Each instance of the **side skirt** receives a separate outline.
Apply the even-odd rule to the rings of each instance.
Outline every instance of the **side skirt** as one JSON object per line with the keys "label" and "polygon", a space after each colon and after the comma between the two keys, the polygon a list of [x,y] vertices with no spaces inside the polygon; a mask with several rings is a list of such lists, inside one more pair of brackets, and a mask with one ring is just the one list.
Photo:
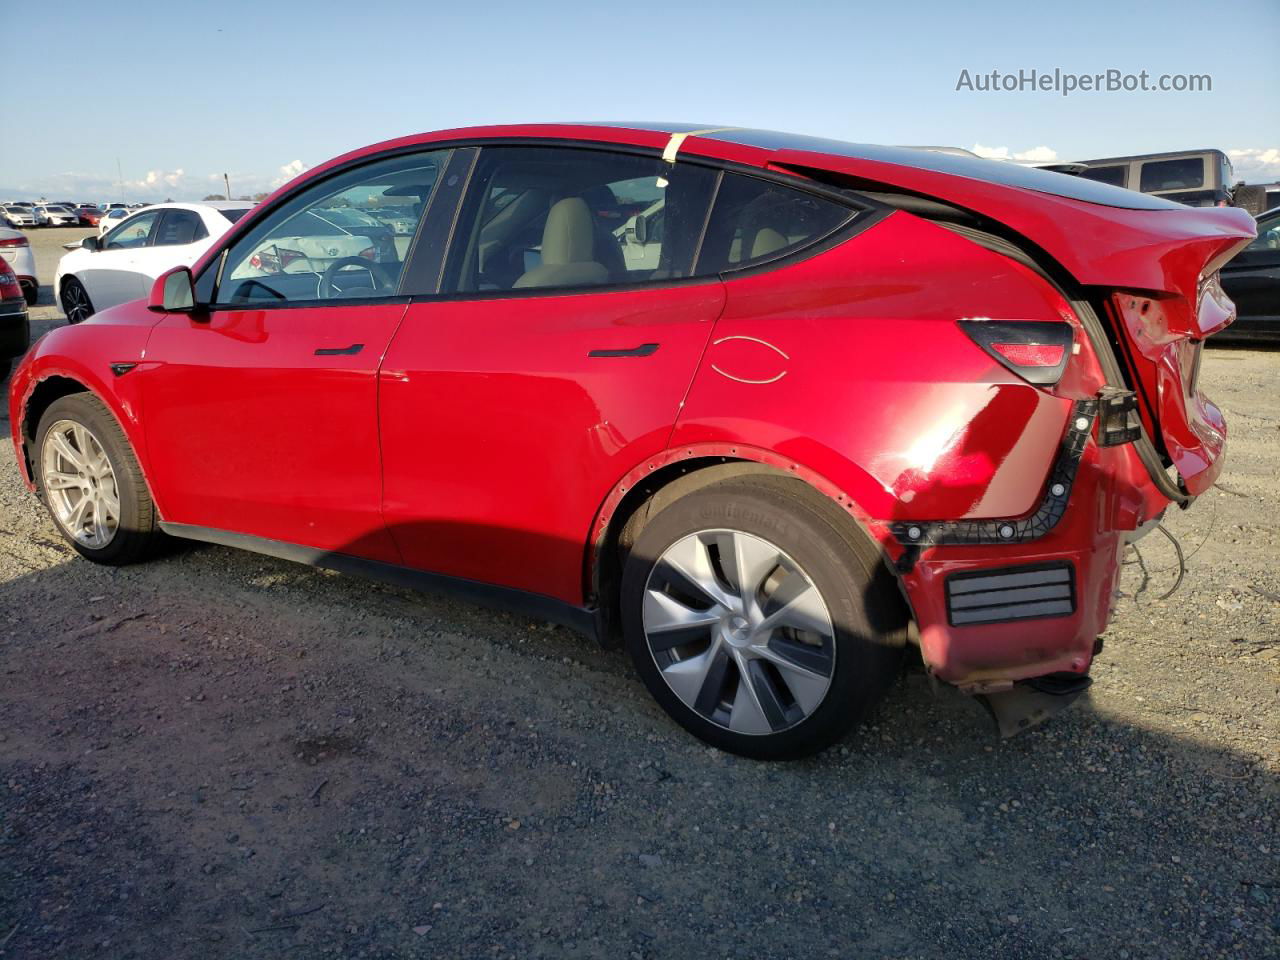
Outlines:
{"label": "side skirt", "polygon": [[160,521],[159,527],[170,536],[221,545],[361,577],[415,590],[452,593],[482,605],[501,609],[565,626],[591,639],[597,639],[597,616],[593,609],[579,607],[547,596],[462,578],[439,574],[300,545],[205,527]]}

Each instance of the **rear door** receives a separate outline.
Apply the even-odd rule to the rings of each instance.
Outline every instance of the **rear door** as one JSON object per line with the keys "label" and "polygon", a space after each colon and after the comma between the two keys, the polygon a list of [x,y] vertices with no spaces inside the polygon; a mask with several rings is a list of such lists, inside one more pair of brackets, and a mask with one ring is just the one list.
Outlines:
{"label": "rear door", "polygon": [[327,247],[326,227],[311,210],[381,203],[387,192],[420,200],[429,196],[448,151],[426,151],[381,159],[325,177],[265,213],[197,280],[202,299],[213,301],[207,315],[166,314],[148,341],[146,368],[130,375],[145,377],[146,431],[152,480],[165,521],[392,563],[400,558],[381,520],[382,479],[377,424],[377,369],[415,287],[394,247],[380,259],[357,257],[342,261],[282,257],[280,251]]}
{"label": "rear door", "polygon": [[[690,279],[692,259],[719,174],[687,162],[666,173],[658,156],[554,147],[488,147],[482,151],[454,230],[440,295],[413,301],[381,367],[379,404],[384,461],[384,516],[406,563],[420,569],[512,587],[582,604],[585,551],[594,517],[613,485],[647,458],[663,450],[725,297],[718,278]],[[626,257],[627,223],[641,211],[651,220],[648,238],[662,236],[661,249],[648,260]]]}

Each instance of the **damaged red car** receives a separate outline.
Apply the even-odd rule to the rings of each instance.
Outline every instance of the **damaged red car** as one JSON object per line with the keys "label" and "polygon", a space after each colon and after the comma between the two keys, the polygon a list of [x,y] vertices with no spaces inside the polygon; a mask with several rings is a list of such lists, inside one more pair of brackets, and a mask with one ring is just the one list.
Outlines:
{"label": "damaged red car", "polygon": [[1112,609],[1123,545],[1209,488],[1223,466],[1225,422],[1197,384],[1203,341],[1234,319],[1217,270],[1254,235],[1253,219],[1238,209],[1198,209],[1056,173],[938,152],[854,144],[748,129],[620,124],[481,127],[407,137],[344,155],[287,184],[247,216],[196,265],[162,275],[148,300],[124,304],[42,337],[17,368],[9,391],[13,439],[24,476],[81,555],[108,565],[143,560],[165,535],[209,541],[414,586],[444,586],[560,622],[627,649],[646,687],[678,723],[716,747],[764,759],[809,754],[844,736],[894,679],[911,644],[936,679],[985,698],[1007,731],[1037,721],[1082,692]]}

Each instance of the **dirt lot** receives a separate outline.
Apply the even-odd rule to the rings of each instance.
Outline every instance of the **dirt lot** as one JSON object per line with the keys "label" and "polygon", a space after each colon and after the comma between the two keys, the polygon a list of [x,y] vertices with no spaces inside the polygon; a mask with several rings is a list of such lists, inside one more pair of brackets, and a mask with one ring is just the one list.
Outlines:
{"label": "dirt lot", "polygon": [[[979,705],[909,672],[869,726],[818,759],[784,766],[745,762],[704,748],[665,720],[618,652],[603,652],[560,628],[219,548],[191,548],[149,565],[111,571],[78,560],[19,481],[11,454],[0,455],[0,956],[28,958],[532,957],[1257,958],[1280,955],[1280,353],[1213,350],[1202,377],[1232,423],[1231,460],[1219,488],[1167,522],[1190,556],[1186,583],[1170,600],[1157,599],[1174,581],[1172,550],[1157,533],[1140,544],[1147,577],[1134,559],[1090,696],[1043,728],[1000,743]],[[85,231],[36,232],[42,280],[52,280],[57,243]]]}

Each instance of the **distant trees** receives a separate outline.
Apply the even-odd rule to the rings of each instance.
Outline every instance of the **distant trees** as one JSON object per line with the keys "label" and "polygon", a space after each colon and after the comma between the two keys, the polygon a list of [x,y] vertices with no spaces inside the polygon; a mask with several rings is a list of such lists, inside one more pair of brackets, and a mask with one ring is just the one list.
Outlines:
{"label": "distant trees", "polygon": [[224,195],[220,194],[213,194],[211,195],[207,195],[202,199],[205,201],[210,201],[221,200],[225,199]]}

